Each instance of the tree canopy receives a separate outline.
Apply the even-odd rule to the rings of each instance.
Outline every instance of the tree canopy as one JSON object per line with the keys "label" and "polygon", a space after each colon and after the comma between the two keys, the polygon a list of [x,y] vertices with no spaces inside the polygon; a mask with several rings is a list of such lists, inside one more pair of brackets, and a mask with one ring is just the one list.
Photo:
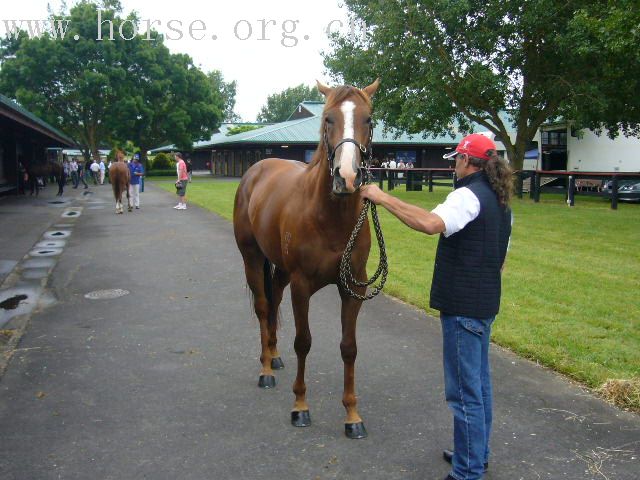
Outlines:
{"label": "tree canopy", "polygon": [[220,92],[223,102],[223,121],[227,123],[236,123],[241,121],[241,117],[235,111],[237,84],[238,83],[234,80],[230,82],[225,82],[222,72],[218,70],[213,70],[206,75],[211,83],[211,88],[215,91]]}
{"label": "tree canopy", "polygon": [[[133,29],[138,20],[135,12],[123,19],[119,0],[103,0],[99,5],[92,1],[82,0],[68,12],[50,13],[50,21],[70,20],[64,37],[55,38],[51,31],[31,39],[24,31],[14,37],[2,40],[0,51],[0,90],[73,138],[87,155],[97,156],[98,148],[107,144],[120,143],[130,140],[140,147],[144,159],[147,150],[162,143],[173,143],[184,149],[190,149],[193,141],[208,138],[223,118],[224,101],[222,92],[213,87],[223,88],[223,82],[215,86],[187,55],[170,53],[157,33],[150,42]],[[96,39],[100,31],[103,40]],[[111,25],[115,34],[111,38]],[[101,31],[95,30],[100,23]]]}
{"label": "tree canopy", "polygon": [[[622,76],[630,71],[625,52],[634,59],[636,71],[640,40],[638,30],[640,10],[631,8],[634,0],[623,0],[627,8],[616,6],[617,2],[574,0],[559,2],[552,0],[472,0],[460,1],[430,0],[345,0],[354,21],[364,22],[367,28],[350,35],[334,34],[332,41],[333,51],[325,55],[325,64],[337,80],[355,84],[367,84],[378,75],[382,80],[382,87],[376,95],[376,110],[386,123],[410,133],[428,132],[434,135],[453,134],[456,128],[464,132],[471,131],[473,122],[497,135],[504,144],[513,167],[521,169],[526,148],[543,122],[561,115],[583,126],[603,126],[614,136],[620,127],[633,134],[633,125],[639,121],[638,99]],[[620,28],[624,25],[635,26],[626,37]],[[515,129],[516,137],[510,138],[508,132]],[[624,11],[628,18],[617,18]]]}
{"label": "tree canopy", "polygon": [[276,93],[268,96],[266,104],[262,108],[256,119],[260,122],[275,123],[285,121],[295,110],[298,104],[306,100],[311,101],[322,101],[323,98],[318,91],[317,87],[309,87],[303,84],[297,86],[288,88],[279,93]]}

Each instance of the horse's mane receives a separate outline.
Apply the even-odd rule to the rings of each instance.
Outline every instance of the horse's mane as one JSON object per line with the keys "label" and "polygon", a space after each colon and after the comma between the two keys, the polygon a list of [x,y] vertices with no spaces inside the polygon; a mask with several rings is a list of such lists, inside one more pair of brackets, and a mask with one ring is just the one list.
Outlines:
{"label": "horse's mane", "polygon": [[324,117],[326,112],[336,107],[350,97],[357,96],[361,98],[367,105],[370,109],[372,106],[371,100],[361,90],[353,86],[345,85],[343,86],[339,86],[334,88],[329,96],[326,100],[323,112],[320,130],[320,140],[319,145],[309,166],[313,167],[326,157],[326,148],[323,141],[324,125]]}

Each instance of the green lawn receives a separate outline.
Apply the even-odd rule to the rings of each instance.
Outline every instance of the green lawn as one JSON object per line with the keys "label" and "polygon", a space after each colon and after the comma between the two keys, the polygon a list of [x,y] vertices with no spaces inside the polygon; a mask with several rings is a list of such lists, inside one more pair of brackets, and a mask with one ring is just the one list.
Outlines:
{"label": "green lawn", "polygon": [[[609,379],[640,379],[640,205],[620,204],[617,211],[611,210],[608,202],[602,199],[577,197],[575,207],[569,208],[560,195],[543,194],[538,205],[527,199],[514,199],[513,206],[515,221],[511,246],[503,277],[502,307],[494,330],[493,341],[527,358],[533,359],[596,389]],[[388,252],[390,270],[385,292],[434,314],[427,306],[437,239],[410,230],[383,209],[378,210]],[[188,188],[188,199],[228,219],[232,218],[233,200],[238,181],[197,178]],[[430,209],[442,201],[450,189],[438,186],[435,192],[406,192],[402,187],[393,191],[394,195],[408,202]],[[173,180],[157,178],[153,183],[173,193]],[[373,247],[369,268],[371,273],[377,267],[378,251]]]}

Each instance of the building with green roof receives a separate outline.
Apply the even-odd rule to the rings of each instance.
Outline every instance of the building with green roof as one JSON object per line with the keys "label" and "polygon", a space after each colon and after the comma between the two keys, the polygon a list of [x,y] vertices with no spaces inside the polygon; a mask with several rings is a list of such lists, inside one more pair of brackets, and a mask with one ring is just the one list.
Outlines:
{"label": "building with green roof", "polygon": [[[193,160],[194,168],[204,168],[211,169],[215,175],[240,177],[252,164],[264,158],[272,157],[309,162],[319,143],[324,102],[312,101],[303,101],[286,121],[269,125],[254,124],[257,128],[234,135],[229,135],[228,130],[232,124],[222,124],[219,133],[215,133],[210,140],[194,144]],[[373,141],[373,158],[380,163],[390,157],[412,163],[417,168],[445,168],[451,165],[441,157],[456,146],[464,135],[456,132],[455,136],[434,136],[427,133],[415,135],[409,135],[388,127],[379,120],[375,127]],[[175,151],[172,145],[150,151],[153,153]]]}

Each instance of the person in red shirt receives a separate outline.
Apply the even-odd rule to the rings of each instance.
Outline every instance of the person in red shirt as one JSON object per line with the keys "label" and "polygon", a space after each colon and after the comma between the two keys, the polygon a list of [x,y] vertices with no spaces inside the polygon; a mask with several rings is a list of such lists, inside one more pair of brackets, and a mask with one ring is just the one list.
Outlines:
{"label": "person in red shirt", "polygon": [[178,179],[176,183],[177,192],[176,192],[179,197],[179,202],[174,208],[178,210],[187,210],[186,199],[186,190],[189,177],[188,176],[186,164],[181,153],[179,152],[175,154],[175,156],[177,161],[176,166]]}

